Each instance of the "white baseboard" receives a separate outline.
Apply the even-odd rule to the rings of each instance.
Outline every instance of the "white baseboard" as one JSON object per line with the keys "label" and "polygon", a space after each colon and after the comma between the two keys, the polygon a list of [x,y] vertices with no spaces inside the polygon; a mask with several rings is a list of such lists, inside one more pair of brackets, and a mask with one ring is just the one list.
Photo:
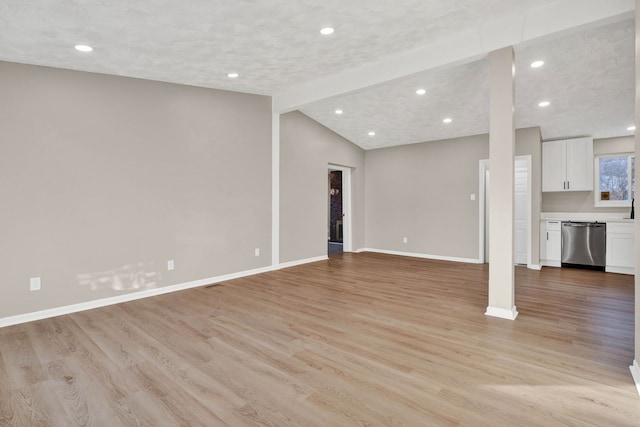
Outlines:
{"label": "white baseboard", "polygon": [[632,268],[626,267],[605,266],[605,270],[606,272],[622,274],[633,275],[635,274],[635,268],[631,267]]}
{"label": "white baseboard", "polygon": [[540,271],[542,269],[542,265],[538,264],[528,264],[527,267],[529,269],[536,270]]}
{"label": "white baseboard", "polygon": [[323,255],[325,256],[322,256],[310,258],[292,261],[290,262],[281,263],[275,268],[273,269],[282,269],[305,264],[315,262],[326,260],[328,259],[328,255]]}
{"label": "white baseboard", "polygon": [[[0,318],[0,327],[4,327],[63,315],[150,297],[212,284],[280,269],[321,261],[327,260],[329,256],[322,256],[281,263],[275,267],[271,266],[224,275],[207,278],[174,285],[137,292],[75,304],[18,315]],[[367,248],[359,248],[355,253],[372,252],[385,254],[468,263],[481,263],[476,259],[450,257],[395,251],[390,251]],[[507,310],[502,315],[490,313],[489,307],[486,314],[498,317],[511,318],[515,319],[516,314],[512,318],[512,313]]]}
{"label": "white baseboard", "polygon": [[4,327],[58,316],[121,303],[188,289],[218,283],[225,281],[258,274],[274,270],[271,266],[261,268],[203,279],[193,281],[174,285],[137,292],[75,304],[18,315],[0,318],[0,327]]}
{"label": "white baseboard", "polygon": [[630,366],[630,370],[639,394],[640,394],[640,365],[639,365],[637,360],[634,360],[633,364]]}
{"label": "white baseboard", "polygon": [[545,260],[541,260],[541,264],[542,266],[557,267],[561,267],[561,262],[559,261]]}
{"label": "white baseboard", "polygon": [[511,320],[515,320],[518,315],[515,305],[511,310],[496,307],[488,306],[485,315],[493,317],[496,317]]}
{"label": "white baseboard", "polygon": [[417,253],[397,251],[376,249],[372,248],[364,248],[359,250],[359,252],[371,252],[385,254],[402,256],[420,258],[438,260],[457,262],[479,264],[483,263],[478,259],[445,256],[424,254],[422,253]]}
{"label": "white baseboard", "polygon": [[271,266],[218,276],[147,290],[75,304],[49,309],[18,315],[0,318],[0,328],[4,327],[73,313],[131,301],[179,291],[218,283],[230,280],[249,276],[280,269],[324,260],[328,259],[327,255],[318,257],[299,260],[280,264],[275,267]]}

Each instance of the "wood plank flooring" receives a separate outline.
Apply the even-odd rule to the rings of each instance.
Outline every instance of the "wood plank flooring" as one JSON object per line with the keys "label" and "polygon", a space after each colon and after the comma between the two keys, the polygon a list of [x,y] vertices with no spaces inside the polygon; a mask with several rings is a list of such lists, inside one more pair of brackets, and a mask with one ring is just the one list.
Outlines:
{"label": "wood plank flooring", "polygon": [[517,268],[516,303],[520,314],[516,322],[486,317],[488,267],[366,253],[336,255],[325,261],[231,281],[220,284],[0,329],[0,426],[506,426],[640,426],[640,400],[628,368],[633,359],[633,277],[592,271],[546,268],[541,272]]}

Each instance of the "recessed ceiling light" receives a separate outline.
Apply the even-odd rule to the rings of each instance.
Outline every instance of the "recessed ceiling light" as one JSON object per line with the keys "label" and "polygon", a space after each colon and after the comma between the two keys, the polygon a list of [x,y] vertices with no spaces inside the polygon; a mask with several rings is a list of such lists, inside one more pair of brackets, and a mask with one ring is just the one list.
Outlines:
{"label": "recessed ceiling light", "polygon": [[340,109],[336,109],[335,112],[335,114],[339,115],[343,114],[343,110]]}
{"label": "recessed ceiling light", "polygon": [[530,66],[533,68],[539,68],[543,66],[544,65],[544,61],[540,60],[535,60],[537,61],[532,62]]}
{"label": "recessed ceiling light", "polygon": [[546,107],[550,105],[550,102],[548,101],[543,101],[538,104],[539,107]]}
{"label": "recessed ceiling light", "polygon": [[445,118],[442,120],[444,121],[442,122],[447,124],[452,122],[452,119],[450,118]]}
{"label": "recessed ceiling light", "polygon": [[228,73],[227,76],[229,78],[234,79],[239,77],[239,74],[234,72],[230,73]]}
{"label": "recessed ceiling light", "polygon": [[373,131],[371,131],[367,133],[369,134],[367,135],[371,136],[375,136],[377,134]]}
{"label": "recessed ceiling light", "polygon": [[634,131],[636,130],[636,126],[630,126],[626,129],[629,131]]}
{"label": "recessed ceiling light", "polygon": [[80,51],[81,52],[89,52],[93,51],[93,48],[91,46],[78,44],[74,46],[76,50]]}
{"label": "recessed ceiling light", "polygon": [[323,35],[330,35],[334,33],[334,28],[330,27],[325,27],[320,30],[320,33]]}
{"label": "recessed ceiling light", "polygon": [[418,89],[417,91],[416,89],[416,94],[421,95],[422,95],[426,94],[426,90],[424,89]]}

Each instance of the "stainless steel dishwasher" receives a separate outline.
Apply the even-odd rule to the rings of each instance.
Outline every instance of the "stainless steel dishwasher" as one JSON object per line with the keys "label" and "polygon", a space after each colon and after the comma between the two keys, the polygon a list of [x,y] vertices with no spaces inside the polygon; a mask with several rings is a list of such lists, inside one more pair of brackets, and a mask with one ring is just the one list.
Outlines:
{"label": "stainless steel dishwasher", "polygon": [[595,222],[562,222],[562,248],[561,265],[564,267],[578,267],[604,271],[606,260],[606,224]]}

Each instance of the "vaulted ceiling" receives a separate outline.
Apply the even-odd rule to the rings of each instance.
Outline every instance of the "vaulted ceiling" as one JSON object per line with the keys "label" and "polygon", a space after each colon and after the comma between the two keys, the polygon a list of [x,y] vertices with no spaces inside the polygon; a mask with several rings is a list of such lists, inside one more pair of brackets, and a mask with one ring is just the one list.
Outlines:
{"label": "vaulted ceiling", "polygon": [[[488,66],[485,52],[498,45],[502,33],[516,34],[516,126],[540,126],[545,139],[590,135],[597,138],[632,134],[626,128],[633,123],[634,63],[634,41],[633,0],[582,1],[570,0],[405,0],[396,3],[385,0],[318,1],[262,0],[192,0],[183,3],[167,0],[40,0],[36,1],[4,0],[0,5],[0,60],[72,69],[274,96],[276,100],[293,98],[318,81],[335,82],[336,91],[287,104],[288,109],[296,108],[364,148],[377,148],[488,132]],[[546,26],[545,11],[564,10],[575,9],[575,26],[568,28],[561,20],[564,16],[548,16],[549,29],[530,28],[536,15]],[[476,34],[481,34],[478,50],[454,56],[446,43],[454,39],[472,46]],[[418,70],[405,59],[428,52],[439,60]],[[88,44],[95,49],[88,54],[75,51],[75,44]],[[330,26],[336,30],[332,35],[322,36],[319,29]],[[535,60],[545,60],[544,66],[534,70],[528,65]],[[386,71],[388,78],[369,78],[379,69]],[[543,99],[552,103],[544,109],[537,106]],[[416,89],[425,89],[425,95],[416,95]],[[232,72],[240,74],[236,79],[226,76]]]}

